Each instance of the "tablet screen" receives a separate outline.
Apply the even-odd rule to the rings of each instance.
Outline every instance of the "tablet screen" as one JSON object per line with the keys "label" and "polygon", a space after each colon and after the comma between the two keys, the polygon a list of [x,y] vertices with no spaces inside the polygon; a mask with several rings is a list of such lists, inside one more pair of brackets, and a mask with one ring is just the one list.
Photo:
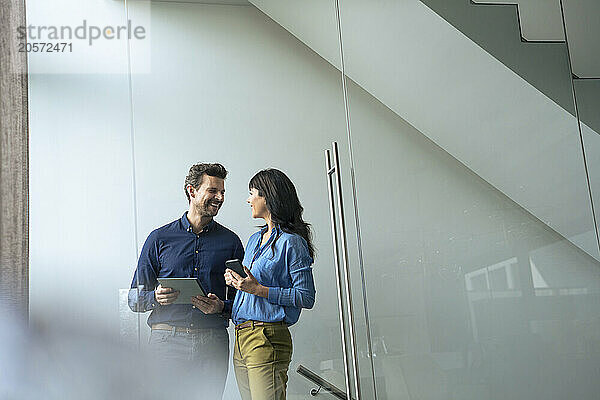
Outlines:
{"label": "tablet screen", "polygon": [[176,300],[171,304],[191,304],[191,298],[199,295],[206,297],[206,294],[200,282],[197,278],[158,278],[159,283],[166,288],[171,288],[180,292]]}

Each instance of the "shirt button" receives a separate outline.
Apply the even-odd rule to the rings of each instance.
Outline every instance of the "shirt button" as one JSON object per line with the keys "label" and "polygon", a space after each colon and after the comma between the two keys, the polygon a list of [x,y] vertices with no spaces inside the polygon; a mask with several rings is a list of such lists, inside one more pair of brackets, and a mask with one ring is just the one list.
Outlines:
{"label": "shirt button", "polygon": [[198,250],[196,250],[195,253],[198,253]]}
{"label": "shirt button", "polygon": [[197,269],[199,268],[195,268],[195,271],[199,270]]}
{"label": "shirt button", "polygon": [[197,307],[193,306],[191,307],[194,309]]}

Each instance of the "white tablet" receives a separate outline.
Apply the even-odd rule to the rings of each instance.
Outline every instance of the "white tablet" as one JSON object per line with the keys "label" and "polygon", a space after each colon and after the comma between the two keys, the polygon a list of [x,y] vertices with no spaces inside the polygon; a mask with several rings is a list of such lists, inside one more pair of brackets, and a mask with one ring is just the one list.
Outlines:
{"label": "white tablet", "polygon": [[200,282],[197,278],[158,278],[158,282],[165,288],[171,288],[180,292],[176,300],[171,304],[191,304],[191,297],[200,296],[206,297],[207,295]]}

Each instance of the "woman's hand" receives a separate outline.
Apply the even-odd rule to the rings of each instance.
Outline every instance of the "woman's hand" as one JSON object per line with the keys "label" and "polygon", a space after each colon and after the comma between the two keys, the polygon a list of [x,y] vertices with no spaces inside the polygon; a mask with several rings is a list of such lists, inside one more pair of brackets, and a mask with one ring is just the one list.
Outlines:
{"label": "woman's hand", "polygon": [[247,277],[243,279],[241,276],[231,269],[227,268],[224,275],[226,284],[235,288],[242,291],[262,297],[268,298],[268,288],[260,284],[247,267],[243,266],[245,273],[246,271]]}

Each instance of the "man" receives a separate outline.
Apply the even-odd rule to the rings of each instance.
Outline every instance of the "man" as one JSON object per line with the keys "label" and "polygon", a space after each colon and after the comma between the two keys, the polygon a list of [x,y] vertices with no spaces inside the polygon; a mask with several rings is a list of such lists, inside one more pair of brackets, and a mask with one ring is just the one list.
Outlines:
{"label": "man", "polygon": [[[151,232],[142,249],[129,294],[129,307],[136,312],[152,311],[147,322],[151,327],[150,349],[158,363],[157,368],[164,369],[166,373],[176,377],[178,386],[188,381],[201,391],[200,399],[221,399],[228,371],[229,357],[229,342],[226,328],[233,300],[219,300],[226,298],[224,275],[226,259],[243,259],[243,247],[237,235],[213,220],[224,202],[224,181],[228,173],[221,164],[196,164],[191,167],[185,181],[184,188],[189,204],[189,209],[181,218]],[[170,288],[159,286],[157,279],[163,277],[197,277],[209,296],[187,299],[191,304],[173,304],[180,294]]]}

